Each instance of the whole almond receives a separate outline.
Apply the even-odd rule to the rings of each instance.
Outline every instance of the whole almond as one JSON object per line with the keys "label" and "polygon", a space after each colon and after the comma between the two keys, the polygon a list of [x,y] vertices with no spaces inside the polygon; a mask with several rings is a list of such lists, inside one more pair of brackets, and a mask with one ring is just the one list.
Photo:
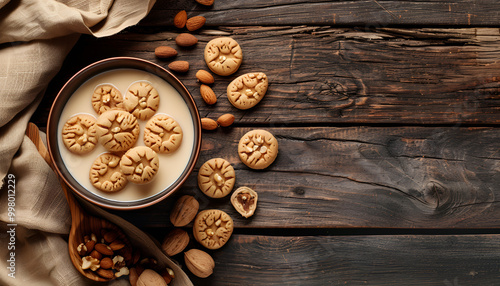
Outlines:
{"label": "whole almond", "polygon": [[213,130],[217,129],[218,125],[216,121],[212,119],[208,118],[201,118],[201,123],[202,129],[207,130]]}
{"label": "whole almond", "polygon": [[171,70],[176,72],[183,73],[187,72],[189,69],[189,62],[185,61],[172,61],[168,66]]}
{"label": "whole almond", "polygon": [[201,96],[203,99],[207,104],[212,105],[216,103],[217,102],[217,98],[213,90],[208,86],[204,84],[201,84],[200,88],[200,92]]}
{"label": "whole almond", "polygon": [[169,58],[174,57],[178,54],[176,50],[174,48],[167,46],[160,46],[155,49],[155,53],[156,57],[161,58]]}
{"label": "whole almond", "polygon": [[125,247],[125,242],[124,244],[121,240],[117,239],[115,240],[109,244],[109,247],[114,251],[120,250],[121,249]]}
{"label": "whole almond", "polygon": [[98,269],[97,269],[96,273],[100,276],[107,279],[111,279],[114,278],[114,274],[113,270],[108,269],[104,269],[100,268]]}
{"label": "whole almond", "polygon": [[177,44],[178,45],[182,47],[187,47],[195,45],[198,41],[198,39],[194,36],[188,33],[182,33],[178,35],[175,40]]}
{"label": "whole almond", "polygon": [[114,241],[118,236],[118,232],[112,230],[105,232],[103,235],[104,240],[108,243],[110,243]]}
{"label": "whole almond", "polygon": [[111,258],[109,257],[104,257],[100,262],[100,268],[107,269],[111,269],[113,266],[113,262]]}
{"label": "whole almond", "polygon": [[85,244],[85,245],[87,249],[87,253],[91,253],[93,250],[96,243],[94,240],[88,240]]}
{"label": "whole almond", "polygon": [[214,79],[212,75],[208,71],[204,70],[198,70],[196,74],[196,78],[202,83],[206,84],[210,84],[214,83]]}
{"label": "whole almond", "polygon": [[164,253],[169,256],[173,256],[181,252],[185,249],[189,242],[189,235],[184,229],[176,228],[167,234],[163,241],[161,247]]}
{"label": "whole almond", "polygon": [[110,247],[105,244],[101,243],[97,243],[94,248],[95,250],[104,255],[113,255],[113,251]]}
{"label": "whole almond", "polygon": [[195,16],[190,18],[189,18],[186,23],[186,28],[190,31],[194,31],[201,28],[205,23],[206,22],[206,18],[202,16]]}
{"label": "whole almond", "polygon": [[233,123],[235,119],[234,115],[230,114],[223,114],[225,115],[221,115],[217,120],[217,122],[220,126],[224,127],[227,127],[233,124]]}
{"label": "whole almond", "polygon": [[101,260],[102,258],[102,254],[95,250],[93,250],[90,254],[91,257],[96,259]]}
{"label": "whole almond", "polygon": [[174,26],[181,29],[182,28],[186,25],[187,18],[187,14],[185,10],[181,10],[183,11],[178,12],[174,18]]}
{"label": "whole almond", "polygon": [[188,195],[184,195],[178,199],[174,205],[170,214],[170,220],[174,226],[178,227],[182,227],[186,225],[192,221],[196,215],[199,209],[199,202],[192,196]]}
{"label": "whole almond", "polygon": [[134,267],[133,267],[129,269],[129,281],[131,285],[131,286],[135,286],[137,285],[137,281],[139,276],[136,268]]}
{"label": "whole almond", "polygon": [[208,6],[212,5],[214,2],[214,0],[196,0],[197,3],[198,1],[198,3],[203,5]]}

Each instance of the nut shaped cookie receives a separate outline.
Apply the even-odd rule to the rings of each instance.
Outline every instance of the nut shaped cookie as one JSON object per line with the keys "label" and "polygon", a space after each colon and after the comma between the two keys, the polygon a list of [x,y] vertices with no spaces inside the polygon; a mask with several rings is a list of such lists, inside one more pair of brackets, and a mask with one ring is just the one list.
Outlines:
{"label": "nut shaped cookie", "polygon": [[106,111],[113,109],[123,109],[123,99],[122,95],[118,89],[111,85],[105,84],[99,86],[95,89],[91,99],[92,105],[95,111],[99,114],[101,114]]}
{"label": "nut shaped cookie", "polygon": [[259,72],[254,73],[248,73],[240,76],[235,79],[228,85],[227,90],[227,94],[228,98],[232,105],[239,109],[245,110],[255,106],[262,100],[268,88],[268,79],[265,73]]}
{"label": "nut shaped cookie", "polygon": [[224,76],[230,75],[237,71],[241,64],[243,59],[242,50],[238,43],[233,39],[229,37],[219,37],[208,42],[205,48],[204,55],[205,61],[210,70],[215,73],[219,75]]}
{"label": "nut shaped cookie", "polygon": [[125,111],[119,110],[109,110],[100,115],[96,123],[97,134],[99,138],[99,142],[109,151],[114,152],[118,152],[127,150],[135,144],[139,135],[139,125],[135,116]]}
{"label": "nut shaped cookie", "polygon": [[210,209],[199,212],[194,221],[193,226],[193,234],[195,239],[206,248],[211,249],[217,249],[223,246],[228,241],[232,234],[233,230],[233,220],[228,214],[221,210],[214,209]]}
{"label": "nut shaped cookie", "polygon": [[145,127],[144,132],[144,141],[145,145],[149,147],[155,151],[161,153],[171,153],[177,150],[181,144],[183,136],[183,133],[181,128],[177,121],[170,117],[166,115],[161,114],[153,117],[148,121]]}
{"label": "nut shaped cookie", "polygon": [[107,192],[116,192],[122,189],[127,185],[128,181],[125,176],[122,172],[119,165],[121,157],[110,153],[104,153],[99,156],[94,162],[91,167],[89,176],[91,182],[93,186],[102,191]]}
{"label": "nut shaped cookie", "polygon": [[198,177],[198,185],[201,191],[206,195],[213,198],[220,198],[224,197],[230,193],[234,186],[235,182],[235,173],[234,169],[229,162],[221,158],[214,158],[209,160],[202,165],[199,170]]}
{"label": "nut shaped cookie", "polygon": [[125,110],[131,113],[135,116],[140,120],[146,120],[152,117],[156,112],[159,106],[160,97],[156,89],[150,84],[146,82],[136,82],[129,87],[125,96],[124,101],[124,106]]}
{"label": "nut shaped cookie", "polygon": [[67,120],[63,127],[62,132],[62,136],[64,144],[68,149],[70,151],[76,154],[82,155],[87,153],[93,150],[97,143],[96,120],[93,116],[84,114],[80,114],[74,116]]}
{"label": "nut shaped cookie", "polygon": [[159,159],[157,153],[150,148],[145,146],[137,146],[127,151],[122,157],[120,163],[120,167],[122,171],[125,175],[129,181],[138,184],[144,184],[149,182],[153,180],[159,169]]}
{"label": "nut shaped cookie", "polygon": [[265,169],[276,159],[278,152],[278,143],[275,137],[269,132],[265,130],[260,130],[258,129],[247,132],[240,140],[238,146],[238,152],[240,159],[244,164],[253,169]]}

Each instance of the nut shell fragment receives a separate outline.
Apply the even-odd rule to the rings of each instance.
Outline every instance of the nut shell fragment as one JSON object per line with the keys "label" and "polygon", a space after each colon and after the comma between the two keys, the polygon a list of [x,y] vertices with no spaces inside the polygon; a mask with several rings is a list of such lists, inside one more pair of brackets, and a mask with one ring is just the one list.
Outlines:
{"label": "nut shell fragment", "polygon": [[205,247],[209,249],[217,249],[223,246],[228,241],[232,234],[233,230],[233,220],[228,214],[221,210],[213,209],[209,209],[200,212],[196,217],[193,226],[193,234],[196,240]]}
{"label": "nut shell fragment", "polygon": [[256,209],[257,205],[258,196],[256,192],[250,188],[246,187],[240,187],[234,191],[231,197],[231,202],[234,207],[242,216],[246,218],[251,217],[254,213]]}

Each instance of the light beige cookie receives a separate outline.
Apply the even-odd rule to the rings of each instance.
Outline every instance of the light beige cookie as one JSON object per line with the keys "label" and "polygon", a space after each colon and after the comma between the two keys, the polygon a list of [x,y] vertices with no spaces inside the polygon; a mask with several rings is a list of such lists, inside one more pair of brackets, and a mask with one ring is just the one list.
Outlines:
{"label": "light beige cookie", "polygon": [[112,152],[118,152],[127,150],[135,144],[139,135],[139,125],[135,116],[125,111],[119,110],[109,110],[100,115],[96,124],[97,134],[99,138],[99,142],[108,150]]}
{"label": "light beige cookie", "polygon": [[240,159],[244,164],[253,169],[262,169],[266,168],[276,159],[278,152],[278,143],[275,137],[269,132],[265,130],[253,130],[246,133],[240,140],[238,146],[238,152]]}
{"label": "light beige cookie", "polygon": [[125,96],[124,101],[124,106],[125,110],[131,113],[135,116],[140,120],[146,120],[152,117],[156,112],[159,106],[160,97],[156,89],[150,84],[146,82],[136,82],[129,87]]}
{"label": "light beige cookie", "polygon": [[228,241],[232,234],[234,226],[233,220],[228,214],[221,210],[213,209],[200,211],[193,222],[193,234],[196,240],[205,247],[209,249],[217,249],[223,246]]}
{"label": "light beige cookie", "polygon": [[122,172],[119,165],[121,157],[110,153],[104,153],[99,156],[94,162],[91,167],[89,177],[91,182],[93,186],[102,191],[107,192],[116,192],[123,189],[126,185],[128,181],[125,176]]}
{"label": "light beige cookie", "polygon": [[235,173],[234,169],[229,162],[221,158],[213,158],[204,163],[200,168],[198,174],[198,185],[201,191],[208,196],[214,198],[221,198],[229,194],[234,187],[235,179]]}
{"label": "light beige cookie", "polygon": [[250,108],[254,106],[260,102],[263,98],[268,88],[268,79],[265,73],[259,72],[249,73],[240,76],[235,79],[228,85],[227,90],[227,94],[228,98],[232,105],[239,109],[245,110]]}
{"label": "light beige cookie", "polygon": [[99,86],[95,89],[91,99],[92,105],[95,111],[99,114],[101,114],[106,111],[113,109],[123,109],[123,99],[122,95],[118,89],[111,85],[105,84]]}
{"label": "light beige cookie", "polygon": [[242,50],[238,43],[233,39],[229,37],[221,37],[212,40],[208,42],[205,48],[204,55],[205,60],[207,65],[211,71],[219,75],[224,76],[230,75],[237,71],[241,64],[243,58],[242,54]]}
{"label": "light beige cookie", "polygon": [[138,184],[144,184],[150,182],[154,178],[157,173],[159,169],[159,159],[157,153],[150,148],[145,146],[137,146],[127,151],[122,157],[120,163],[120,167],[122,171],[125,175],[129,181]]}
{"label": "light beige cookie", "polygon": [[96,120],[93,116],[84,114],[79,114],[81,115],[76,115],[67,120],[63,127],[62,132],[62,136],[64,144],[71,152],[82,155],[87,153],[93,150],[97,143],[96,124],[95,126]]}
{"label": "light beige cookie", "polygon": [[182,130],[179,124],[172,118],[166,115],[161,114],[153,117],[148,121],[145,127],[144,132],[144,141],[145,145],[149,147],[155,151],[161,153],[171,153],[177,150],[182,142],[183,134]]}

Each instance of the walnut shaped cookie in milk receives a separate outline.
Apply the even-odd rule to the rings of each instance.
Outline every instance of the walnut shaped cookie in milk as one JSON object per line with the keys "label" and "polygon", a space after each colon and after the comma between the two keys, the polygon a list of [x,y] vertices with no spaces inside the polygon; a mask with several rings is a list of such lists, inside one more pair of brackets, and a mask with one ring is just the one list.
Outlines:
{"label": "walnut shaped cookie in milk", "polygon": [[103,84],[96,87],[92,96],[91,100],[93,109],[100,115],[106,111],[113,109],[123,109],[123,98],[121,92],[117,88],[112,85],[108,84]]}
{"label": "walnut shaped cookie in milk", "polygon": [[147,120],[155,114],[159,107],[160,97],[158,92],[152,85],[147,82],[141,81],[132,84],[128,89],[125,96],[124,101],[124,106],[125,110],[129,112],[135,116],[140,120]]}
{"label": "walnut shaped cookie in milk", "polygon": [[240,76],[235,79],[228,85],[227,90],[227,96],[232,105],[239,109],[243,110],[251,108],[258,104],[262,100],[266,93],[268,88],[268,79],[265,73],[259,72],[252,73],[248,73]]}
{"label": "walnut shaped cookie in milk", "polygon": [[232,74],[237,71],[241,64],[243,59],[242,50],[239,44],[233,39],[229,37],[221,37],[212,40],[208,42],[205,48],[204,55],[205,61],[210,70],[216,74],[223,76],[227,76]]}
{"label": "walnut shaped cookie in milk", "polygon": [[277,156],[278,152],[278,142],[274,136],[269,132],[265,130],[260,130],[258,129],[247,132],[240,140],[238,146],[238,154],[242,162],[249,167],[253,169],[264,169],[273,163]]}
{"label": "walnut shaped cookie in milk", "polygon": [[62,131],[62,135],[63,141],[68,150],[75,154],[82,155],[88,153],[94,149],[98,141],[97,137],[96,128],[96,120],[93,116],[85,114],[80,114],[72,117],[66,121],[63,127]]}
{"label": "walnut shaped cookie in milk", "polygon": [[107,192],[116,192],[123,189],[127,185],[128,181],[123,173],[120,168],[120,161],[121,157],[110,153],[104,153],[99,156],[94,162],[91,167],[89,177],[91,182],[94,187],[102,191]]}
{"label": "walnut shaped cookie in milk", "polygon": [[109,110],[100,115],[96,123],[97,134],[100,142],[108,151],[117,152],[125,151],[134,146],[138,138],[140,130],[136,117],[128,112],[120,110]]}
{"label": "walnut shaped cookie in milk", "polygon": [[128,150],[122,157],[120,161],[120,166],[121,170],[128,180],[133,183],[138,184],[144,184],[148,183],[153,180],[157,173],[159,169],[159,159],[157,153],[150,148],[145,146],[138,146]]}

